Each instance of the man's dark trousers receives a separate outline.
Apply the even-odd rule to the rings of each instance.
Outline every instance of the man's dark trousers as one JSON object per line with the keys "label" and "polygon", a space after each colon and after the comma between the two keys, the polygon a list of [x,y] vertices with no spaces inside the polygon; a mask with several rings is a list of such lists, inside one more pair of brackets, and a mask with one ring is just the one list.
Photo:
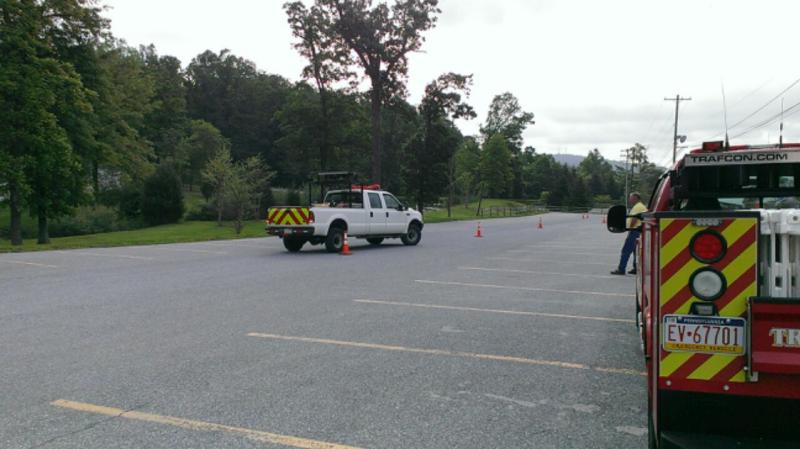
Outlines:
{"label": "man's dark trousers", "polygon": [[[635,230],[630,230],[628,234],[622,249],[620,262],[618,267],[619,271],[624,272],[627,267],[628,261],[635,248],[636,242],[640,235],[641,231],[637,229]],[[634,256],[633,265],[633,269],[636,270],[636,259]]]}

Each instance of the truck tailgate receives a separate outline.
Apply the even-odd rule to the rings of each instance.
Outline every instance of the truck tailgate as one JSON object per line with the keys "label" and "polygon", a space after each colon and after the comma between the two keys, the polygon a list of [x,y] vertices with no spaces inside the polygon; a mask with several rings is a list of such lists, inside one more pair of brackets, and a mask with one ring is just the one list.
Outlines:
{"label": "truck tailgate", "polygon": [[313,222],[311,219],[312,215],[310,209],[305,207],[280,207],[278,208],[270,208],[268,211],[266,223],[268,225],[281,226],[286,226],[307,225]]}

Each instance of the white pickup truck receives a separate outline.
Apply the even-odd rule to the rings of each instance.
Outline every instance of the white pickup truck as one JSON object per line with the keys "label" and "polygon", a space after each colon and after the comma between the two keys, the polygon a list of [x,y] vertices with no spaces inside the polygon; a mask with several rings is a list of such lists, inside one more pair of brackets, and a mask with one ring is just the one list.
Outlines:
{"label": "white pickup truck", "polygon": [[281,237],[286,249],[291,252],[298,252],[306,242],[316,245],[324,243],[328,252],[339,252],[343,249],[345,232],[350,237],[366,239],[370,244],[379,245],[385,238],[400,238],[405,245],[415,245],[419,243],[423,226],[423,221],[421,213],[404,205],[391,193],[381,190],[357,189],[359,190],[334,190],[327,193],[322,203],[307,207],[275,207],[268,210],[266,222],[266,229],[269,234]]}

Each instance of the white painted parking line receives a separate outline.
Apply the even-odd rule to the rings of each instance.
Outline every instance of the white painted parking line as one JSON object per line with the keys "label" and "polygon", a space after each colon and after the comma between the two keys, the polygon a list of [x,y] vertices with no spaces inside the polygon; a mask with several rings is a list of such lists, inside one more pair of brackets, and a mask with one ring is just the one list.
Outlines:
{"label": "white painted parking line", "polygon": [[459,270],[477,271],[496,272],[501,272],[542,275],[572,277],[606,279],[618,279],[620,276],[602,275],[596,275],[573,273],[554,272],[534,271],[513,269],[499,268],[471,267],[458,267]]}
{"label": "white painted parking line", "polygon": [[[617,255],[613,252],[601,253],[595,253],[577,252],[569,251],[568,254],[571,255],[592,256],[596,256],[605,257],[611,255],[613,256]],[[506,251],[510,253],[534,254],[541,253],[542,250],[539,251],[531,249],[514,249]],[[554,248],[548,248],[544,250],[548,255],[552,253]]]}
{"label": "white painted parking line", "polygon": [[281,245],[275,245],[265,244],[269,242],[254,242],[251,244],[247,244],[243,242],[239,243],[237,240],[236,243],[223,241],[221,242],[191,242],[194,244],[206,245],[216,247],[235,247],[255,249],[266,248],[278,247]]}
{"label": "white painted parking line", "polygon": [[6,263],[23,265],[39,267],[50,268],[59,268],[58,266],[46,264],[42,264],[30,262],[20,261],[6,260],[0,259],[0,262]]}
{"label": "white painted parking line", "polygon": [[646,376],[646,373],[635,370],[622,368],[615,368],[593,367],[585,364],[510,356],[486,354],[436,349],[416,348],[400,346],[316,338],[258,333],[247,333],[248,336],[258,338],[302,342],[380,350],[423,354],[452,357],[457,357],[515,363],[519,364],[547,366],[579,370],[592,370],[600,372],[638,376]]}
{"label": "white painted parking line", "polygon": [[635,296],[631,294],[611,293],[605,292],[587,291],[565,290],[529,287],[501,285],[488,284],[468,283],[428,280],[414,280],[418,283],[437,285],[446,285],[466,287],[502,289],[549,292],[556,293],[579,294],[595,296],[618,297],[627,298]]}
{"label": "white painted parking line", "polygon": [[182,418],[109,407],[74,401],[61,399],[51,402],[51,405],[62,408],[112,417],[172,426],[190,430],[206,432],[222,432],[250,439],[258,442],[307,449],[360,449],[355,447],[291,436],[262,431]]}
{"label": "white painted parking line", "polygon": [[519,262],[540,262],[549,264],[568,265],[592,265],[609,266],[609,263],[596,262],[576,261],[571,261],[559,259],[550,256],[546,258],[537,259],[527,258],[499,257],[488,257],[487,260],[499,260]]}
{"label": "white painted parking line", "polygon": [[396,306],[461,311],[500,314],[541,317],[600,321],[625,323],[629,324],[634,322],[633,320],[591,316],[584,316],[523,311],[478,308],[414,303],[374,300],[353,300],[357,303]]}
{"label": "white painted parking line", "polygon": [[168,251],[177,252],[192,253],[201,254],[224,255],[228,254],[227,252],[219,251],[202,250],[198,250],[179,248],[159,248],[157,249]]}
{"label": "white painted parking line", "polygon": [[90,256],[97,257],[105,257],[126,259],[139,260],[154,260],[154,257],[135,256],[131,255],[115,254],[111,254],[77,251],[60,251],[60,253],[70,255]]}

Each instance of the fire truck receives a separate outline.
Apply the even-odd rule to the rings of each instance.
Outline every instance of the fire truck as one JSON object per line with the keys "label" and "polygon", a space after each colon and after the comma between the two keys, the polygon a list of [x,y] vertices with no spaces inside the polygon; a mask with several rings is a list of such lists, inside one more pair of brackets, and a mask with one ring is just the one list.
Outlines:
{"label": "fire truck", "polygon": [[[648,417],[648,448],[800,448],[800,201],[800,144],[753,146],[729,146],[723,142],[710,142],[691,152],[660,177],[649,201],[648,212],[638,215],[642,228],[635,255],[639,267],[636,278],[636,319],[647,369]],[[626,232],[626,206],[615,206],[609,210],[607,220],[610,232]]]}

